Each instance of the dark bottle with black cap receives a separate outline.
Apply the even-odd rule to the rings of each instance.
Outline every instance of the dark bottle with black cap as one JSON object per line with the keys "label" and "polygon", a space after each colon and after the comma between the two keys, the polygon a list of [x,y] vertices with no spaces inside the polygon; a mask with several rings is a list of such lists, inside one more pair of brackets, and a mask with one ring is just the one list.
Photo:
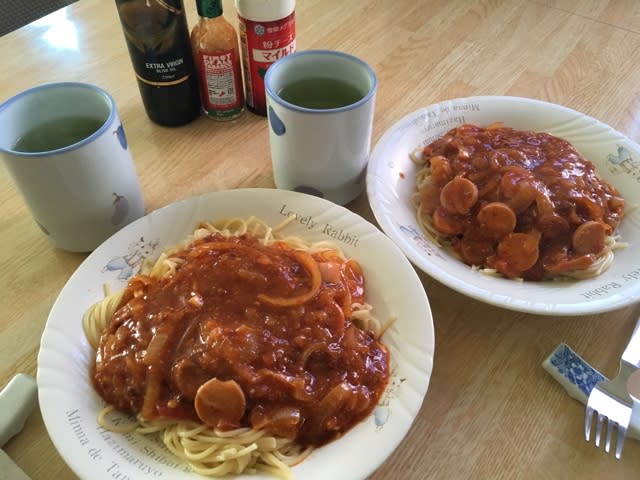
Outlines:
{"label": "dark bottle with black cap", "polygon": [[200,113],[200,101],[197,76],[194,65],[186,16],[182,0],[116,0],[116,4],[140,92],[146,112],[150,119],[156,123],[165,126],[177,126],[186,124],[195,119]]}

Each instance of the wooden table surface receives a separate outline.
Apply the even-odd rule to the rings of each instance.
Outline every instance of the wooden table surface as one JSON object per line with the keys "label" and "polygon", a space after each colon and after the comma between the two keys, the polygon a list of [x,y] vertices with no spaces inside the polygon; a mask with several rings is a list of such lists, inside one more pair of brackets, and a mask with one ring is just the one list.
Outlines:
{"label": "wooden table surface", "polygon": [[[379,81],[373,143],[401,117],[421,107],[447,99],[472,95],[510,95],[528,97],[562,104],[603,121],[638,142],[640,138],[640,3],[635,0],[503,0],[499,1],[437,0],[298,0],[296,9],[298,49],[325,48],[347,51],[366,60],[376,71]],[[492,478],[637,478],[640,474],[640,442],[628,439],[620,461],[583,439],[583,405],[571,398],[540,365],[561,341],[567,343],[604,374],[614,376],[622,350],[640,312],[636,305],[606,314],[562,318],[517,313],[472,300],[420,273],[433,313],[436,337],[435,362],[430,384],[422,408],[406,438],[371,479]],[[266,119],[247,112],[236,123],[220,124],[204,118],[174,130],[151,124],[144,112],[113,1],[84,0],[1,38],[0,102],[36,83],[67,80],[91,82],[108,89],[116,99],[141,180],[147,212],[196,194],[240,187],[273,187]],[[41,336],[50,308],[66,281],[86,256],[54,249],[32,219],[4,168],[0,168],[0,312],[0,387],[18,372],[36,375],[36,360]],[[32,479],[68,480],[76,477],[59,456],[47,434],[38,409],[29,418],[23,431],[4,446],[6,451]],[[365,193],[348,207],[375,224]],[[224,0],[225,16],[237,26],[233,2]],[[187,0],[189,26],[196,24],[195,2]]]}

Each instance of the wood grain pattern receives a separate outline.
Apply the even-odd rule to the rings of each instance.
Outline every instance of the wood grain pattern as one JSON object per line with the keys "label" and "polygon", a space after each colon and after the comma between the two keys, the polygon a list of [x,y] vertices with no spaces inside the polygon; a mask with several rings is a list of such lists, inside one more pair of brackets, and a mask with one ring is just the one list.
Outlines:
{"label": "wood grain pattern", "polygon": [[[374,125],[374,142],[401,117],[423,106],[446,99],[470,95],[511,95],[529,97],[565,105],[605,122],[638,142],[640,135],[640,3],[634,0],[443,0],[421,1],[297,0],[297,49],[325,48],[349,51],[370,63],[378,75],[379,84]],[[494,479],[637,478],[640,473],[640,441],[628,440],[620,462],[584,441],[582,427],[584,410],[540,366],[559,342],[566,342],[606,375],[615,375],[622,350],[640,312],[637,306],[605,314],[568,318],[548,317],[511,312],[467,298],[419,272],[430,300],[436,331],[435,361],[430,386],[420,413],[405,440],[370,479],[490,478]],[[113,2],[82,0],[45,19],[0,38],[4,66],[0,71],[0,101],[30,86],[50,81],[75,80],[96,83],[111,92],[117,102],[141,180],[148,211],[200,193],[239,187],[273,187],[266,120],[250,113],[227,125],[202,118],[184,127],[169,129],[152,124],[144,113]],[[63,285],[86,256],[55,250],[35,225],[6,171],[0,168],[0,290],[0,386],[19,371],[35,375],[39,341],[49,311]],[[5,446],[7,453],[34,479],[76,479],[57,453],[36,410],[21,433]],[[364,194],[348,207],[373,222],[374,218]],[[232,0],[224,0],[225,16],[237,25]],[[190,26],[196,22],[195,3],[187,0]]]}

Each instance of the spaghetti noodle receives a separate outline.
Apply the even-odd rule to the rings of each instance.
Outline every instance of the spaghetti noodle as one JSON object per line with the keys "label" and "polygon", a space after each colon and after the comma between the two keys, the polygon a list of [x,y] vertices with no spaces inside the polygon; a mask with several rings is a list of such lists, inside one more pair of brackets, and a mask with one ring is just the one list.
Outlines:
{"label": "spaghetti noodle", "polygon": [[[387,349],[378,341],[383,329],[365,300],[365,285],[361,267],[330,242],[308,243],[298,237],[282,237],[279,232],[284,224],[272,229],[262,221],[253,218],[201,224],[185,241],[164,251],[155,262],[147,262],[122,292],[110,293],[86,312],[83,322],[85,333],[96,354],[92,377],[96,390],[109,405],[99,414],[98,423],[114,431],[160,434],[166,447],[199,474],[213,476],[264,471],[287,479],[290,467],[303,460],[315,448],[339,437],[370,413],[385,389],[389,374]],[[113,409],[135,414],[137,421],[123,426],[111,424],[108,419]]]}
{"label": "spaghetti noodle", "polygon": [[497,123],[487,127],[465,124],[451,130],[439,139],[411,154],[411,159],[418,167],[415,192],[411,198],[418,222],[424,231],[438,243],[452,249],[464,262],[483,273],[534,281],[563,278],[581,279],[599,275],[608,268],[613,259],[613,251],[622,246],[616,230],[624,214],[624,200],[615,188],[597,176],[593,164],[587,160],[567,141],[543,132],[519,131]]}

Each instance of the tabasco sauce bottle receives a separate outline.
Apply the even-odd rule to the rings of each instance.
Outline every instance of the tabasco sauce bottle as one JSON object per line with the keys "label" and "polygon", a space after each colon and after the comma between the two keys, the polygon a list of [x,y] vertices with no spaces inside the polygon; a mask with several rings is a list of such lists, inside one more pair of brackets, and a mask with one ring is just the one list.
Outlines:
{"label": "tabasco sauce bottle", "polygon": [[222,0],[196,0],[197,11],[200,18],[198,22],[191,32],[191,43],[199,78],[202,109],[207,116],[215,120],[226,121],[236,119],[244,111],[244,94],[237,31],[223,16]]}

